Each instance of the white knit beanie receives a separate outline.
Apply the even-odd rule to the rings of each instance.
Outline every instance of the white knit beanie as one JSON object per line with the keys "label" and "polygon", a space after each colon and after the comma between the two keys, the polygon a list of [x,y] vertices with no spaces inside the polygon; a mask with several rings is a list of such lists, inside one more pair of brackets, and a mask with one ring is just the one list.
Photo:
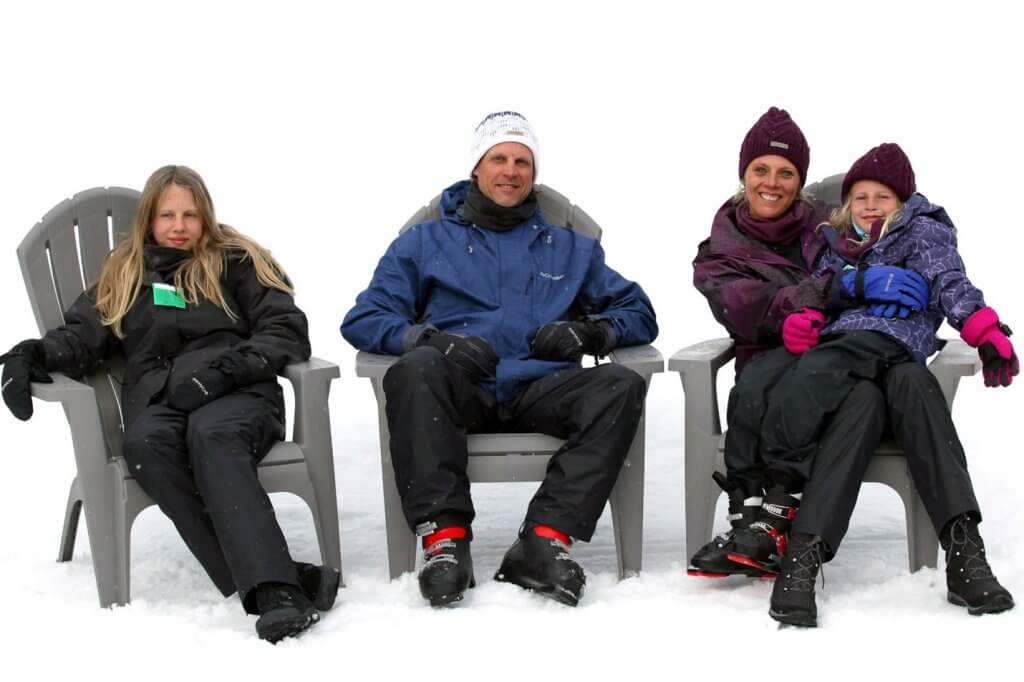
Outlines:
{"label": "white knit beanie", "polygon": [[538,142],[530,124],[525,117],[515,111],[501,111],[487,115],[475,129],[471,151],[470,175],[489,149],[496,145],[506,142],[516,142],[529,148],[533,155],[534,177],[535,183],[538,170]]}

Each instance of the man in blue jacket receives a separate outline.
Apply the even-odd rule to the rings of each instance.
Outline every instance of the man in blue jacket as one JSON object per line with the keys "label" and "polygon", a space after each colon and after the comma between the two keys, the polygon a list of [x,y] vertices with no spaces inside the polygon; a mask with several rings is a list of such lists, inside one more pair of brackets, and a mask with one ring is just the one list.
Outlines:
{"label": "man in blue jacket", "polygon": [[572,538],[588,542],[615,482],[641,416],[646,384],[637,373],[612,363],[581,369],[583,354],[604,355],[616,347],[650,343],[658,334],[653,308],[642,289],[607,266],[599,243],[570,229],[550,224],[538,209],[535,190],[538,144],[529,122],[515,111],[490,113],[476,129],[471,154],[471,178],[452,185],[442,194],[440,219],[413,226],[392,243],[341,326],[342,335],[359,350],[402,356],[383,377],[396,481],[408,525],[421,537],[426,560],[419,576],[421,593],[434,607],[459,600],[474,583],[470,546],[474,513],[467,473],[467,433],[537,431],[568,441],[552,458],[545,478],[529,506],[517,540],[508,551],[494,579],[513,583],[570,605],[578,604],[585,582],[583,570],[567,553]]}

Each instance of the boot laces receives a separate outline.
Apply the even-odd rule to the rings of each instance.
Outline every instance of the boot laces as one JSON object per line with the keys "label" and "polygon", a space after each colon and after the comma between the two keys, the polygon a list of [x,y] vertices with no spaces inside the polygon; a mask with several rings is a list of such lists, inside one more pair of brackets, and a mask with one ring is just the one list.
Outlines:
{"label": "boot laces", "polygon": [[949,555],[958,556],[963,559],[964,565],[960,570],[965,574],[967,580],[979,580],[995,578],[987,561],[984,546],[976,527],[969,524],[969,517],[965,515],[955,520],[950,529],[950,544]]}
{"label": "boot laces", "polygon": [[813,592],[817,577],[820,570],[822,589],[824,589],[825,583],[823,564],[823,557],[820,542],[815,541],[805,545],[789,546],[792,553],[784,558],[783,573],[789,582],[788,590],[795,592]]}

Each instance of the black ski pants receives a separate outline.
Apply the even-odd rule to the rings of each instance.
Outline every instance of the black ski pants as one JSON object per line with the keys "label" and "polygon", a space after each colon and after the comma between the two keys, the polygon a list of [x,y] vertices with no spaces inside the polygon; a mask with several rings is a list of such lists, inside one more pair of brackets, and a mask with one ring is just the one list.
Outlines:
{"label": "black ski pants", "polygon": [[169,518],[221,593],[227,596],[237,590],[247,611],[254,612],[247,592],[262,582],[277,582],[298,586],[298,575],[268,496],[257,478],[256,465],[285,434],[280,401],[244,389],[215,400],[188,414],[160,403],[148,405],[126,429],[123,451],[132,475]]}
{"label": "black ski pants", "polygon": [[467,472],[467,434],[485,432],[538,432],[567,440],[549,461],[545,478],[531,501],[526,514],[526,525],[548,525],[578,539],[589,541],[627,454],[642,413],[647,384],[639,374],[616,364],[560,371],[531,383],[515,400],[499,404],[491,393],[471,382],[463,372],[435,349],[423,346],[406,353],[388,371],[383,379],[392,459],[404,513],[410,528],[449,514],[470,524],[475,515]]}
{"label": "black ski pants", "polygon": [[[903,346],[885,334],[869,331],[857,331],[825,337],[819,345],[801,356],[795,366],[771,389],[762,431],[763,453],[766,461],[812,461],[813,467],[792,532],[822,536],[833,555],[847,529],[871,452],[850,457],[820,436],[824,431],[841,439],[852,438],[859,429],[855,420],[840,417],[855,387],[869,381],[881,390],[892,433],[906,455],[910,473],[938,534],[950,520],[965,512],[979,512],[962,447],[937,380],[926,367],[916,362]],[[864,414],[862,432],[882,434],[877,413]],[[836,421],[844,424],[836,434]]]}
{"label": "black ski pants", "polygon": [[[810,450],[780,453],[771,458],[764,457],[761,436],[770,393],[783,376],[795,368],[800,357],[781,347],[759,355],[744,367],[730,393],[727,410],[727,428],[725,439],[724,459],[729,479],[741,486],[745,497],[761,496],[765,488],[780,484],[789,492],[800,492],[812,474],[816,457]],[[853,384],[846,398],[825,422],[819,435],[821,448],[838,461],[866,464],[878,446],[884,425],[885,401],[881,392],[872,382],[860,381]]]}

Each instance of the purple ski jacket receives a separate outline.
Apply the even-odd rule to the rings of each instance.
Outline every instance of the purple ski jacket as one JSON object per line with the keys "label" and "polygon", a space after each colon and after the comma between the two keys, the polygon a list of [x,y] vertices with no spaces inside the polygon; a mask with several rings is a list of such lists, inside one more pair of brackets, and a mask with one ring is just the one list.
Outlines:
{"label": "purple ski jacket", "polygon": [[[855,330],[870,330],[885,333],[905,346],[918,362],[924,363],[937,349],[936,332],[945,317],[958,332],[970,315],[986,305],[981,291],[974,286],[967,277],[964,265],[957,249],[956,229],[943,208],[929,202],[922,194],[914,194],[906,202],[899,217],[880,240],[861,254],[859,260],[871,265],[890,265],[914,270],[924,277],[930,288],[930,303],[926,309],[903,318],[886,318],[869,315],[865,307],[850,308],[833,317],[822,331],[822,335]],[[830,280],[833,273],[854,267],[857,261],[847,262],[834,250],[828,248],[815,270],[815,276]],[[823,225],[820,230],[831,230],[830,225]]]}
{"label": "purple ski jacket", "polygon": [[737,204],[731,198],[716,212],[709,237],[700,243],[694,265],[694,285],[707,299],[715,319],[723,325],[735,343],[737,375],[750,359],[763,352],[782,345],[781,324],[789,313],[808,307],[825,309],[831,278],[827,271],[816,278],[810,277],[815,265],[827,246],[817,226],[827,218],[829,209],[823,202],[814,202],[806,220],[801,238],[803,265],[798,266],[763,242],[746,234],[738,228],[736,217]]}

